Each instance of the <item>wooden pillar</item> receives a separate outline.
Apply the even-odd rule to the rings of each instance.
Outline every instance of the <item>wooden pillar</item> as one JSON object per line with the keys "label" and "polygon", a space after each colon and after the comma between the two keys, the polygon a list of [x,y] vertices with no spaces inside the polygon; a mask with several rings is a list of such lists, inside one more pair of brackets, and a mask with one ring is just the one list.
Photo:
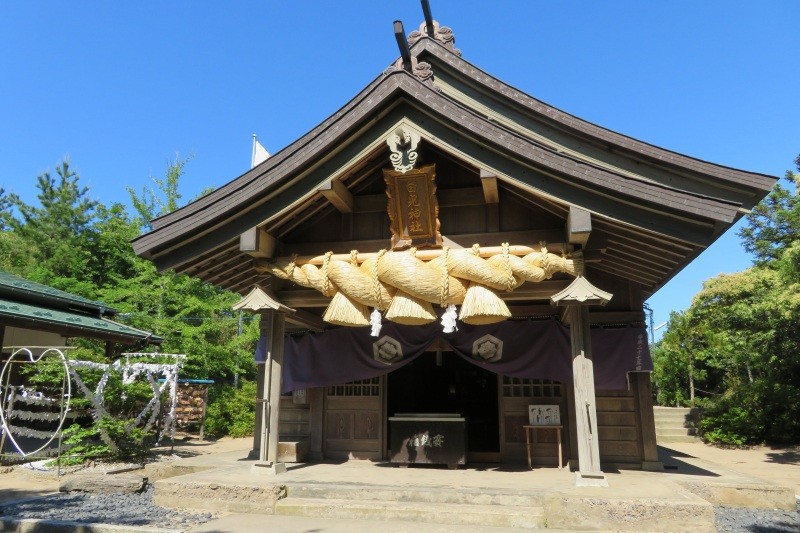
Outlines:
{"label": "wooden pillar", "polygon": [[628,376],[630,385],[635,401],[637,416],[638,437],[640,445],[642,464],[642,469],[650,471],[660,471],[664,468],[658,457],[658,451],[656,441],[656,431],[654,419],[651,378],[650,372],[630,372]]}
{"label": "wooden pillar", "polygon": [[260,398],[262,423],[258,466],[266,466],[278,473],[285,471],[285,465],[278,462],[279,426],[281,387],[285,324],[285,313],[273,310],[268,310],[262,314],[262,332],[267,338],[267,353],[263,376],[264,382],[264,396]]}
{"label": "wooden pillar", "polygon": [[588,311],[585,305],[570,305],[567,310],[571,336],[573,380],[576,431],[578,451],[578,485],[607,484],[600,465],[599,440],[597,425],[596,402]]}
{"label": "wooden pillar", "polygon": [[575,433],[577,442],[578,470],[576,474],[576,486],[609,486],[600,465],[599,442],[596,408],[590,326],[588,305],[603,305],[611,299],[612,295],[595,287],[581,276],[566,288],[551,297],[551,304],[565,307],[563,318],[570,327],[572,358]]}
{"label": "wooden pillar", "polygon": [[281,385],[284,345],[285,317],[287,313],[294,313],[294,310],[279,303],[274,296],[257,287],[233,306],[234,310],[246,309],[260,313],[260,329],[262,337],[266,340],[265,353],[265,362],[259,369],[256,405],[256,434],[254,438],[254,452],[258,450],[258,460],[253,467],[255,471],[272,474],[278,474],[286,471],[285,465],[278,462],[279,426]]}
{"label": "wooden pillar", "polygon": [[[256,405],[255,414],[256,412],[253,439],[253,446],[249,456],[250,459],[258,459],[261,445],[261,435],[263,426],[262,415],[262,409],[261,400],[265,398],[265,369],[266,365],[264,361],[257,362],[256,379],[256,395],[255,399]],[[264,325],[267,319],[260,316],[260,324]]]}
{"label": "wooden pillar", "polygon": [[324,399],[325,389],[321,387],[316,388],[312,388],[308,390],[309,400],[310,420],[309,458],[313,461],[319,461],[324,458],[323,447],[323,419]]}

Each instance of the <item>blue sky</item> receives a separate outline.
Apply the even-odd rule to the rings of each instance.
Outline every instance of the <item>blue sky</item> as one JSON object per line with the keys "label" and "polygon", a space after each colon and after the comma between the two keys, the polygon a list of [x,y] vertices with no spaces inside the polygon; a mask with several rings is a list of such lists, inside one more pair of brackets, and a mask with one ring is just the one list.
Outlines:
{"label": "blue sky", "polygon": [[[392,30],[392,20],[402,19],[408,33],[423,21],[418,0],[374,1],[272,1],[234,2],[2,2],[0,15],[0,186],[33,202],[35,177],[68,156],[94,197],[105,203],[127,202],[126,186],[149,186],[175,154],[192,155],[182,187],[187,199],[209,186],[219,186],[248,170],[253,132],[272,153],[284,147],[338,109],[398,56]],[[430,0],[434,18],[453,29],[465,59],[535,97],[594,123],[675,151],[728,166],[782,176],[800,151],[798,79],[800,1],[582,2]],[[650,300],[657,325],[667,320],[670,310],[685,309],[705,278],[746,268],[750,263],[733,229]]]}

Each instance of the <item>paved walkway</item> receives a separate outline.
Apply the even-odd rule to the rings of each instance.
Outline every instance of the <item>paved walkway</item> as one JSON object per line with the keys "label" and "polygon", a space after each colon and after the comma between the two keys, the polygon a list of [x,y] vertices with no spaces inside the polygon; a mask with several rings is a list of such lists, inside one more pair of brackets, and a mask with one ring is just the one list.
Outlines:
{"label": "paved walkway", "polygon": [[[790,487],[800,496],[800,447],[781,448],[759,447],[744,450],[722,449],[698,443],[677,443],[661,450],[666,473],[625,471],[608,474],[612,492],[623,498],[643,492],[667,499],[675,481],[690,479],[723,479],[736,482],[751,483],[755,480]],[[558,491],[571,490],[573,475],[565,470],[539,469],[533,472],[501,466],[488,466],[485,470],[471,469],[453,471],[437,470],[437,476],[421,476],[418,469],[383,468],[363,462],[354,461],[338,465],[324,464],[305,467],[298,465],[290,471],[290,477],[296,482],[310,482],[323,479],[347,482],[418,485],[422,482],[451,487],[470,487],[485,484],[488,476],[501,486],[511,490],[531,486],[531,480]],[[389,521],[380,522],[243,514],[228,514],[190,530],[196,533],[208,532],[246,532],[258,530],[293,532],[351,532],[381,530],[387,532],[419,532],[420,524]],[[250,448],[252,439],[224,439],[214,442],[186,441],[176,443],[174,455],[185,458],[180,461],[218,466],[240,462]],[[51,476],[17,470],[0,474],[0,503],[55,492],[59,483]],[[464,532],[487,533],[512,530],[487,527],[425,524],[425,530],[437,533]],[[589,491],[608,491],[608,489],[583,489]],[[232,470],[228,475],[236,475]]]}
{"label": "paved walkway", "polygon": [[671,443],[663,446],[688,457],[684,459],[695,459],[719,465],[723,465],[728,469],[775,484],[793,488],[795,494],[800,498],[800,446],[788,447],[775,447],[759,446],[746,449],[724,449],[699,443]]}

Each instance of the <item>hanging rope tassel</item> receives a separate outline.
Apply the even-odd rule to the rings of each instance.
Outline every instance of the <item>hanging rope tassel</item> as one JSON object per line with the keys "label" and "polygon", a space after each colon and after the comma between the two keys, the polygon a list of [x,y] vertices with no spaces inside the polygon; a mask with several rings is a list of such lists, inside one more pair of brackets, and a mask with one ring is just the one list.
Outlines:
{"label": "hanging rope tassel", "polygon": [[380,312],[377,308],[374,308],[370,316],[371,336],[378,337],[380,333],[382,326],[382,316]]}
{"label": "hanging rope tassel", "polygon": [[442,316],[441,323],[443,327],[443,332],[447,334],[458,330],[456,323],[457,316],[457,312],[456,307],[453,303],[447,306],[445,313]]}

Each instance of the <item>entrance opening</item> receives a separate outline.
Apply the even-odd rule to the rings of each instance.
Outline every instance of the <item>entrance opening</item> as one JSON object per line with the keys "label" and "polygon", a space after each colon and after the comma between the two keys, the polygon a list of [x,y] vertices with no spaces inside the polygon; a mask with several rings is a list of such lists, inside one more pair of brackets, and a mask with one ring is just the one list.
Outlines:
{"label": "entrance opening", "polygon": [[387,375],[387,413],[390,417],[400,413],[458,413],[466,419],[469,452],[499,452],[498,378],[496,374],[468,362],[451,352],[442,352],[440,359],[434,351],[422,355],[409,364]]}

